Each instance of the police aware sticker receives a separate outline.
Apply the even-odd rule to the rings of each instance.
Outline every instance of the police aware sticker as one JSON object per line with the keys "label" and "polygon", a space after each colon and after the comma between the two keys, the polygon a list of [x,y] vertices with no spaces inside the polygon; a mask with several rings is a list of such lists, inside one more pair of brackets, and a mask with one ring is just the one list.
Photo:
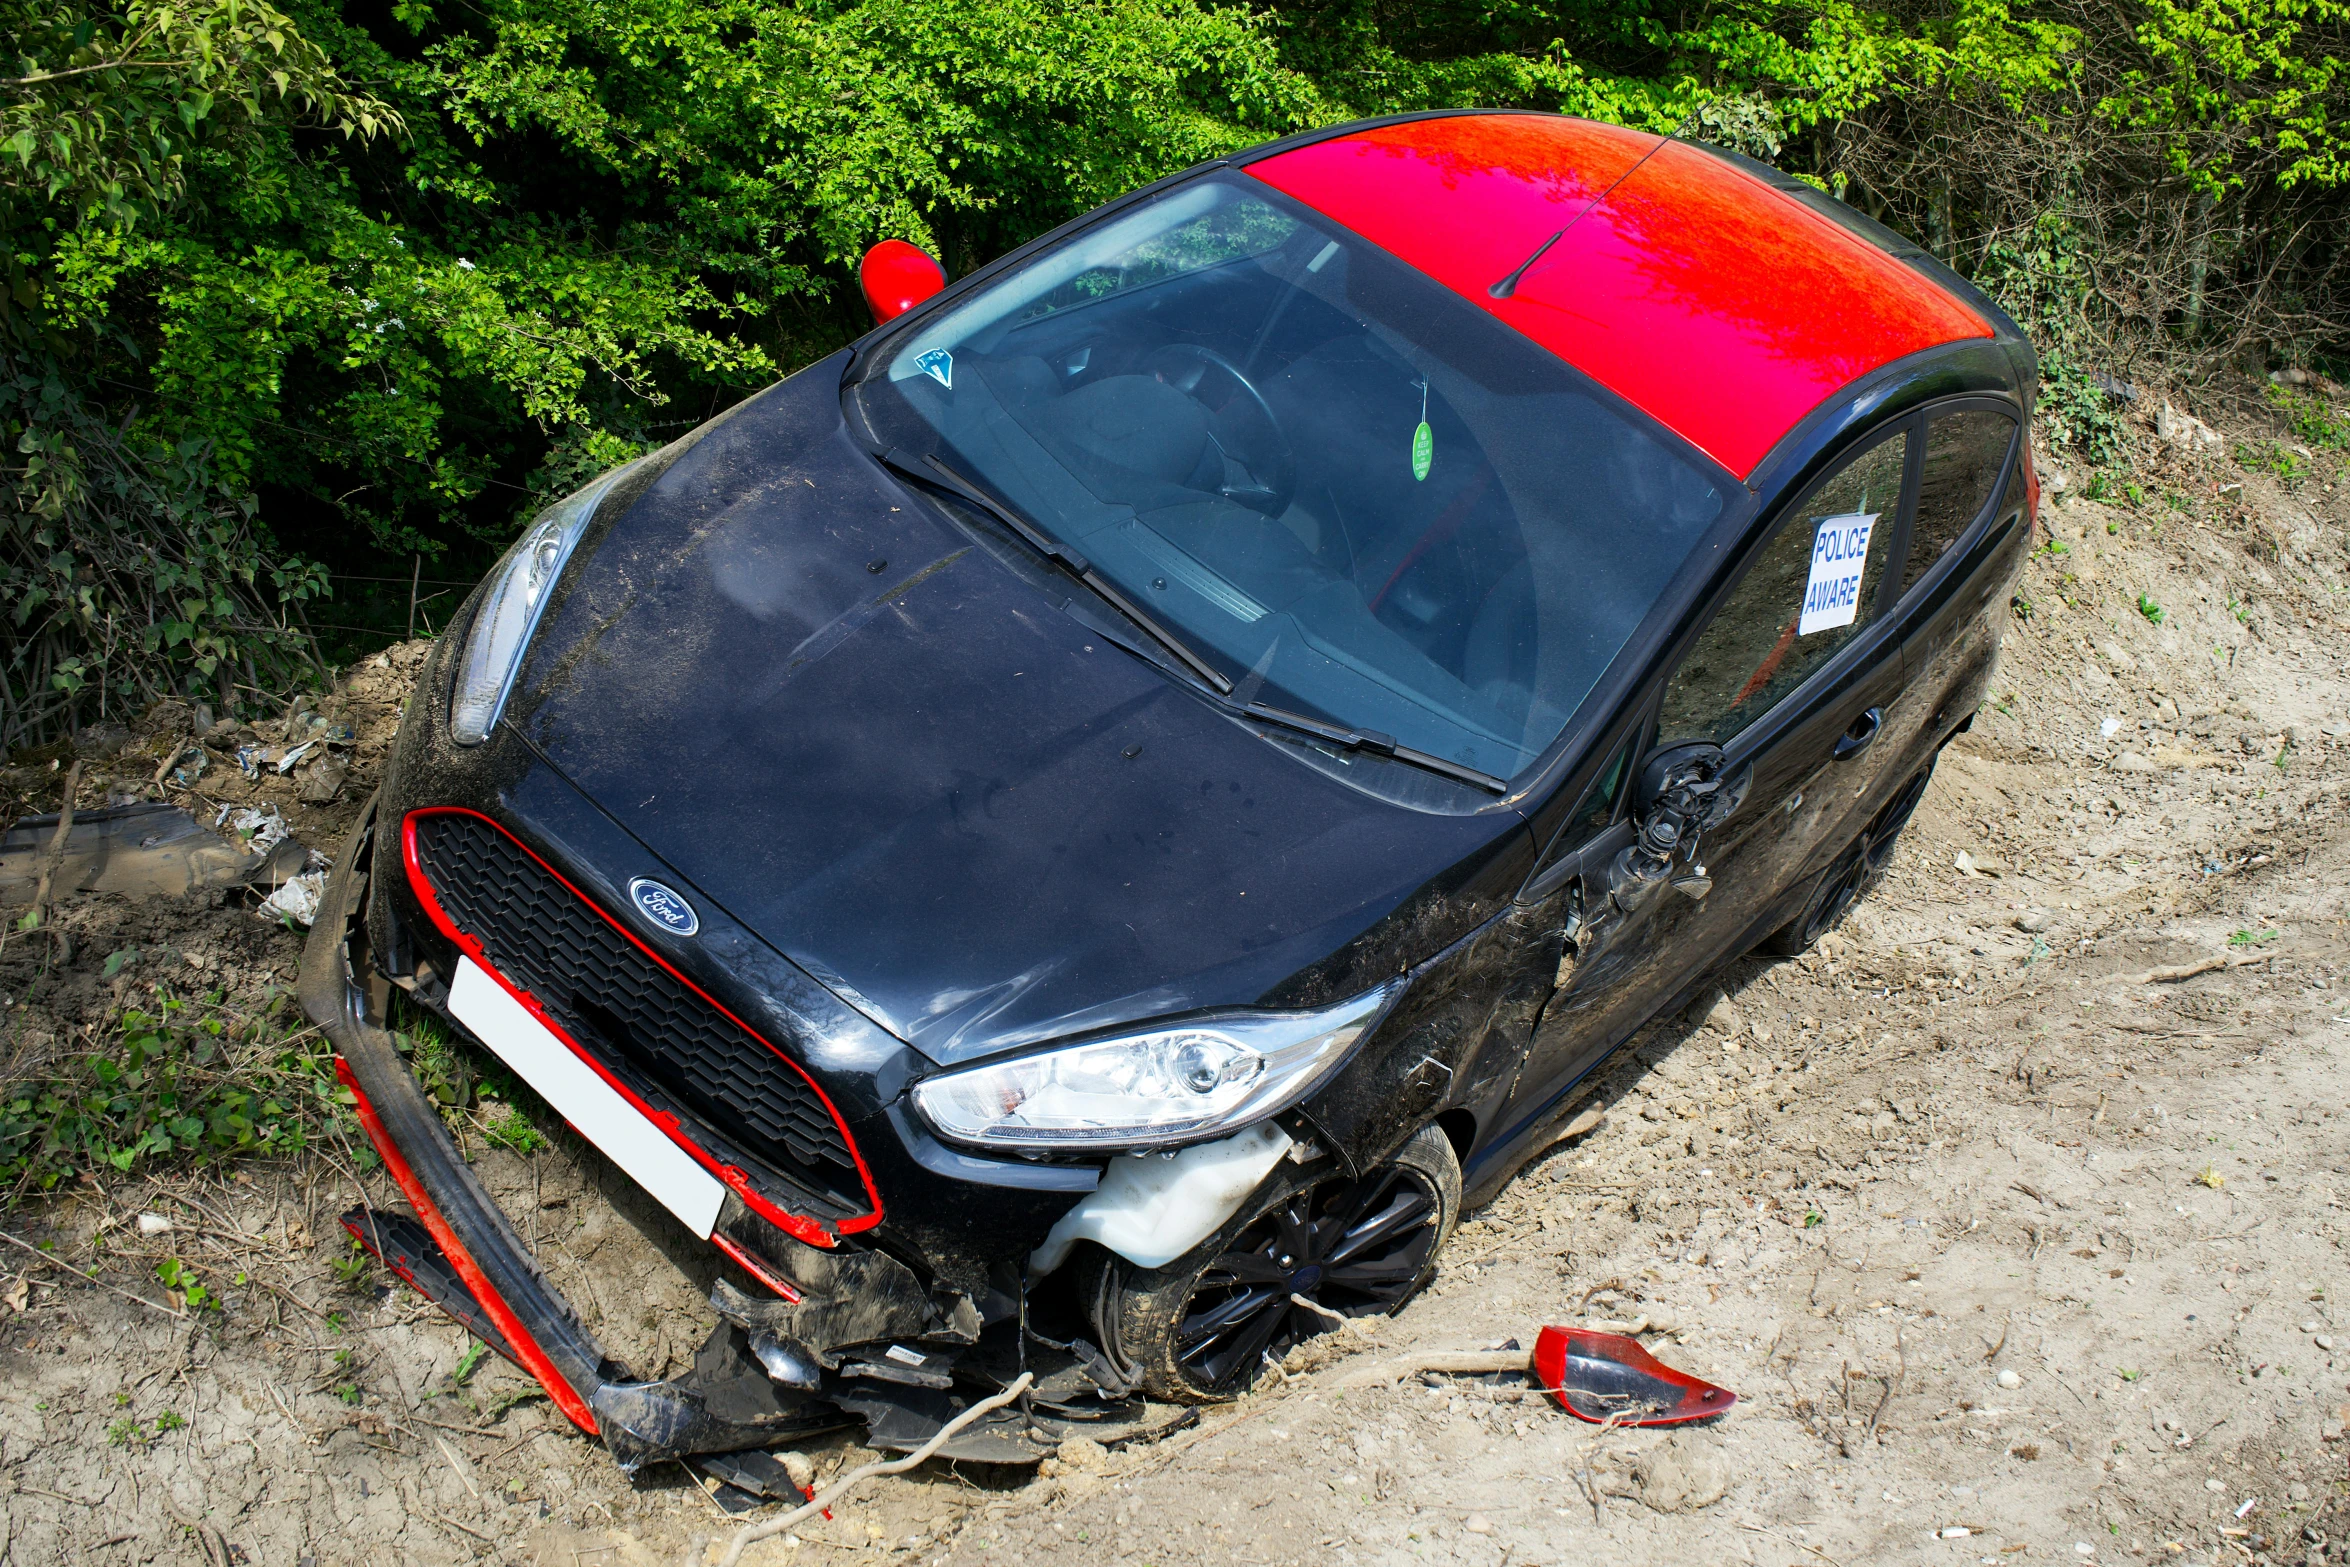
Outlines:
{"label": "police aware sticker", "polygon": [[1880,514],[1833,515],[1818,522],[1797,633],[1804,636],[1852,624],[1856,617],[1870,537]]}

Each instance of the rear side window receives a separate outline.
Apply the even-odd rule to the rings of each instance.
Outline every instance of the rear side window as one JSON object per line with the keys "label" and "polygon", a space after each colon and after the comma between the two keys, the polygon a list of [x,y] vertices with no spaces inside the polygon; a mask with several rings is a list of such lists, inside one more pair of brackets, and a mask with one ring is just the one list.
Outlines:
{"label": "rear side window", "polygon": [[1660,739],[1727,742],[1804,681],[1871,621],[1888,566],[1904,480],[1909,437],[1906,431],[1876,443],[1829,477],[1784,521],[1752,567],[1723,601],[1715,617],[1676,671],[1664,697]]}
{"label": "rear side window", "polygon": [[1912,541],[1902,586],[1904,590],[1923,577],[1989,505],[2015,429],[2015,421],[2004,413],[1972,408],[1939,415],[1928,424],[1919,499],[1912,531]]}

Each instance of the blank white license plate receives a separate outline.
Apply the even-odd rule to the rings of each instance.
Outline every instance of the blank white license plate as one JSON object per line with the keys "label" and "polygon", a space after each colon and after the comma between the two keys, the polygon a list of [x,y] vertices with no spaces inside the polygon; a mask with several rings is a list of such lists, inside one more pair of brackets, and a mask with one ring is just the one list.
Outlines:
{"label": "blank white license plate", "polygon": [[588,1140],[657,1199],[698,1236],[706,1238],[714,1231],[726,1189],[481,967],[468,958],[461,958],[450,991],[450,1011]]}

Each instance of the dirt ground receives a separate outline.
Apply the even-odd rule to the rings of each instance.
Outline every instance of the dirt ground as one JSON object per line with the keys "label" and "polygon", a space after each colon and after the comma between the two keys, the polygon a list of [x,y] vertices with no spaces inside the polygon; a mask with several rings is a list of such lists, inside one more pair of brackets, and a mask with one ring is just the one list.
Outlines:
{"label": "dirt ground", "polygon": [[[2034,559],[1991,704],[1949,752],[1888,876],[1820,950],[1798,961],[1739,960],[1691,1014],[1654,1024],[1603,1076],[1600,1127],[1543,1157],[1455,1234],[1433,1287],[1395,1319],[1305,1347],[1275,1384],[1152,1447],[1068,1450],[1036,1476],[942,1465],[880,1483],[744,1560],[767,1567],[856,1557],[926,1563],[1690,1563],[2320,1562],[2350,1559],[2350,1279],[2341,1257],[2350,1193],[2350,927],[2350,650],[2343,493],[2310,479],[2290,494],[2218,454],[2167,447],[2143,432],[2135,506],[2063,499],[2044,513],[2066,551]],[[0,1562],[507,1563],[599,1567],[682,1561],[691,1539],[736,1527],[676,1464],[626,1480],[518,1375],[346,1251],[334,1217],[373,1177],[347,1147],[292,1165],[85,1186],[0,1219]],[[517,1155],[472,1133],[483,1170],[596,1330],[640,1371],[680,1370],[709,1325],[703,1250],[576,1144]],[[1424,1352],[1494,1347],[1563,1321],[1613,1322],[1742,1399],[1709,1429],[1598,1434],[1504,1379],[1418,1376]],[[290,978],[297,939],[235,907],[155,911],[89,898],[62,911],[78,938],[73,970],[34,984],[20,952],[0,952],[13,1050],[88,1029],[103,987],[85,971],[128,940],[256,998]],[[363,676],[387,725],[407,653]],[[179,1260],[220,1304],[167,1295],[155,1268]],[[870,1456],[844,1437],[810,1449],[824,1471]]]}

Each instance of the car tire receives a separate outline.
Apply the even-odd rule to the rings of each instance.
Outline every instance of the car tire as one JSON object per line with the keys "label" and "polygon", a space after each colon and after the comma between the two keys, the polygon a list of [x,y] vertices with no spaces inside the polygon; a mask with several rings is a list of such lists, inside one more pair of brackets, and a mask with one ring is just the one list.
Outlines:
{"label": "car tire", "polygon": [[1757,950],[1776,956],[1793,957],[1807,951],[1841,920],[1887,866],[1900,835],[1919,805],[1935,767],[1933,758],[1901,786],[1871,822],[1817,879],[1797,916],[1761,942]]}
{"label": "car tire", "polygon": [[1296,1343],[1329,1331],[1344,1317],[1394,1313],[1424,1285],[1459,1215],[1462,1185],[1458,1158],[1441,1128],[1423,1128],[1388,1160],[1352,1179],[1328,1157],[1302,1166],[1285,1160],[1217,1234],[1160,1268],[1142,1268],[1104,1249],[1091,1249],[1079,1272],[1080,1295],[1111,1359],[1153,1397],[1184,1403],[1214,1403],[1236,1398]]}

